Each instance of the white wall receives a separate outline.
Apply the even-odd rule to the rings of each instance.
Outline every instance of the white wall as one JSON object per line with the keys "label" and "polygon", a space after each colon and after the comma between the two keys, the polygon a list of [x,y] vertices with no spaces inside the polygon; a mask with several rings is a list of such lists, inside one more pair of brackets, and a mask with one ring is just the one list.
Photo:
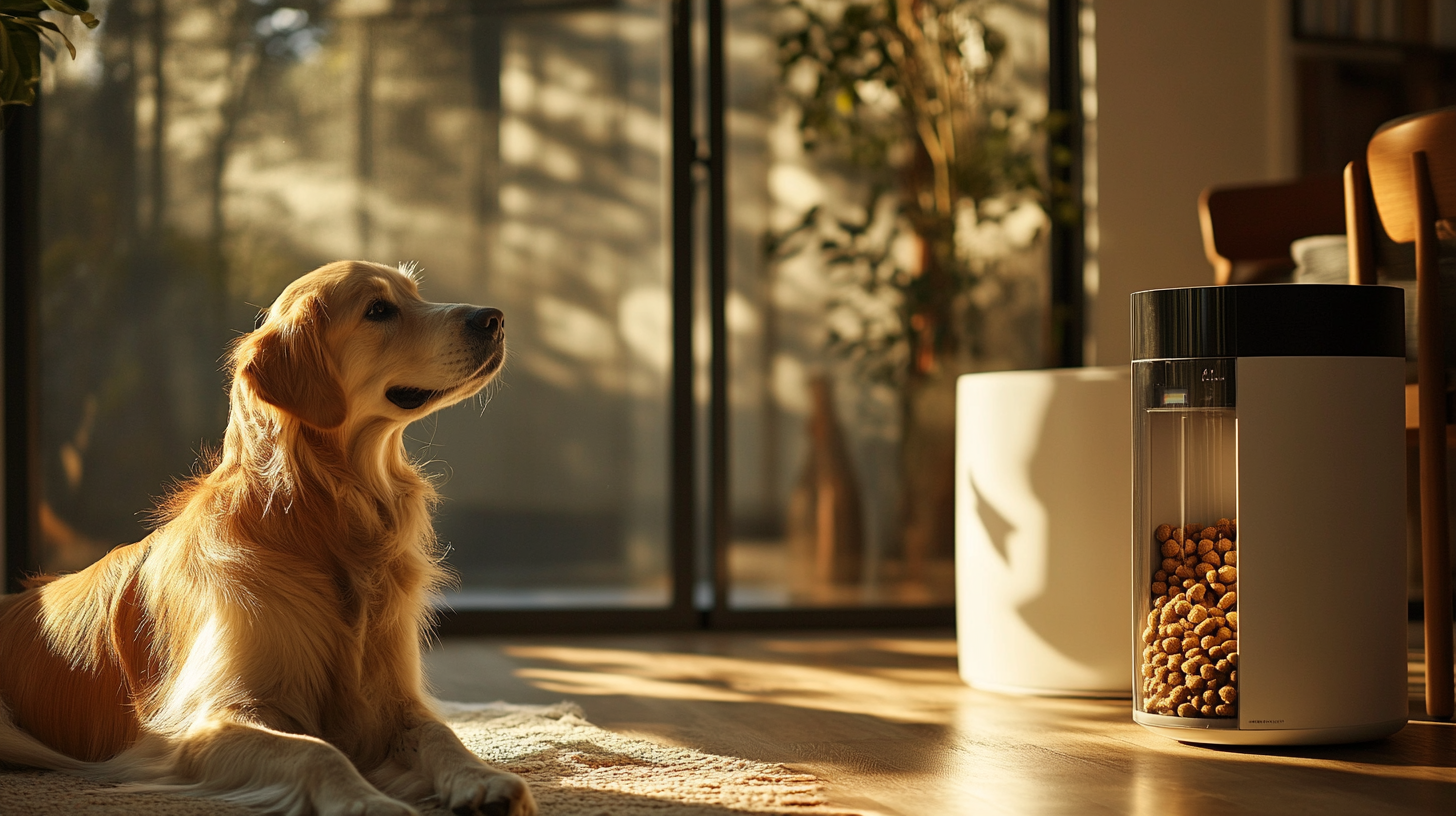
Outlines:
{"label": "white wall", "polygon": [[1129,358],[1128,294],[1145,289],[1212,284],[1212,270],[1202,252],[1196,205],[1199,192],[1207,186],[1287,178],[1294,176],[1294,106],[1289,58],[1287,3],[1264,0],[1228,0],[1214,4],[1185,0],[1101,0],[1095,3],[1096,233],[1088,243],[1094,263],[1089,271],[1090,360],[1100,364],[1124,364]]}

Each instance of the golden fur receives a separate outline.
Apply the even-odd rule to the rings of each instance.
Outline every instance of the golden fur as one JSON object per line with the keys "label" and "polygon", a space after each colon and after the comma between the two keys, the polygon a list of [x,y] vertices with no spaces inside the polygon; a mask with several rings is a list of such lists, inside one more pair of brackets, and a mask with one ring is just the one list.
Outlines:
{"label": "golden fur", "polygon": [[431,795],[458,813],[533,815],[536,808],[524,781],[476,759],[432,712],[422,678],[420,646],[429,619],[428,596],[442,578],[430,516],[436,492],[405,454],[402,432],[411,421],[477,393],[500,368],[505,352],[503,318],[497,310],[424,302],[411,275],[364,262],[338,262],[313,271],[286,288],[255,329],[231,349],[231,413],[224,442],[211,471],[182,485],[162,507],[162,524],[143,541],[118,548],[79,574],[40,578],[30,590],[0,599],[0,761],[118,781],[156,785],[293,814],[406,814]]}

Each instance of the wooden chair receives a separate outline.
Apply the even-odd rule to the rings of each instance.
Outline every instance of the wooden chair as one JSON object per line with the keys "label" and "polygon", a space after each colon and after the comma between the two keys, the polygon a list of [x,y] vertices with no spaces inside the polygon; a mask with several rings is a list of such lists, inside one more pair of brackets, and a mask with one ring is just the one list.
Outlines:
{"label": "wooden chair", "polygon": [[1366,159],[1347,166],[1345,174],[1347,221],[1352,283],[1374,283],[1376,235],[1368,204],[1372,199],[1385,232],[1395,243],[1415,243],[1417,294],[1418,433],[1419,437],[1427,713],[1446,720],[1453,716],[1452,599],[1446,480],[1447,418],[1443,325],[1440,295],[1437,233],[1456,227],[1456,111],[1453,107],[1397,119],[1383,125],[1369,141]]}
{"label": "wooden chair", "polygon": [[1338,176],[1315,176],[1284,183],[1205,189],[1199,199],[1199,214],[1206,257],[1214,267],[1216,284],[1268,282],[1292,271],[1296,265],[1290,255],[1290,244],[1297,239],[1315,235],[1345,233],[1344,189]]}

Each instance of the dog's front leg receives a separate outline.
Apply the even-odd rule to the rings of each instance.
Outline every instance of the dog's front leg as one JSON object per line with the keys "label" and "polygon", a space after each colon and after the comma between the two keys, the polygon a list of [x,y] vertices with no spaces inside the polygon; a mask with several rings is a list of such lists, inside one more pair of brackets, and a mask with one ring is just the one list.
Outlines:
{"label": "dog's front leg", "polygon": [[415,809],[382,793],[367,781],[344,754],[331,745],[317,738],[277,731],[253,724],[224,719],[194,729],[173,743],[177,774],[193,782],[197,792],[291,816],[419,816]]}
{"label": "dog's front leg", "polygon": [[491,767],[467,749],[449,726],[433,718],[423,717],[402,735],[407,756],[404,763],[433,791],[442,805],[458,816],[536,816],[537,807],[526,783],[520,776]]}

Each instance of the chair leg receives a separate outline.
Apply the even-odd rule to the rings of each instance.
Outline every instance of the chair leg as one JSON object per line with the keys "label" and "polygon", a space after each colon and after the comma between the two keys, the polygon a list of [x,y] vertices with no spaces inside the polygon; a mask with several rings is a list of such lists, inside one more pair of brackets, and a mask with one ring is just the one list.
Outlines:
{"label": "chair leg", "polygon": [[1416,190],[1417,232],[1416,237],[1420,470],[1427,714],[1436,719],[1450,719],[1453,715],[1452,609],[1451,574],[1446,482],[1446,432],[1444,347],[1435,230],[1436,213],[1425,152],[1414,152],[1411,157],[1412,176]]}
{"label": "chair leg", "polygon": [[[1425,688],[1427,714],[1436,719],[1450,719],[1453,715],[1453,679],[1451,565],[1447,530],[1444,410],[1435,422],[1427,422],[1423,404],[1420,437],[1423,594],[1424,598]],[[1444,391],[1432,390],[1444,402]]]}

